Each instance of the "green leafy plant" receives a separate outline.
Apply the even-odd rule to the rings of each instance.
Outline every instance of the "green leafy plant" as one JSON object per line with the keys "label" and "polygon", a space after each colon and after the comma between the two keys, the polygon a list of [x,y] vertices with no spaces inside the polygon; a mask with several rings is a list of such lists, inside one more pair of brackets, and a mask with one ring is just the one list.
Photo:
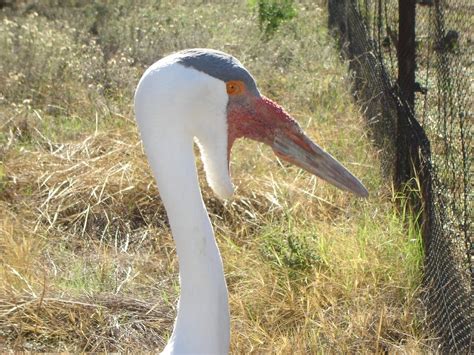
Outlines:
{"label": "green leafy plant", "polygon": [[281,270],[285,270],[292,279],[298,278],[298,276],[310,271],[321,262],[321,260],[313,246],[315,237],[314,235],[297,232],[292,227],[287,230],[270,229],[263,234],[260,250],[265,259],[271,262],[273,266]]}
{"label": "green leafy plant", "polygon": [[257,8],[259,24],[261,30],[267,38],[273,34],[283,22],[290,20],[296,16],[297,12],[294,6],[294,0],[252,0],[248,2],[253,6]]}

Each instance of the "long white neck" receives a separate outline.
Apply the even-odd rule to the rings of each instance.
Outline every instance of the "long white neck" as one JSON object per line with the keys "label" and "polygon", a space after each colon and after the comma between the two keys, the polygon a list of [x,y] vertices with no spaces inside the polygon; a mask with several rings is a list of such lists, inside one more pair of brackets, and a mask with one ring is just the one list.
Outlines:
{"label": "long white neck", "polygon": [[230,323],[227,290],[222,261],[217,247],[212,228],[200,191],[194,158],[192,137],[178,136],[171,131],[168,135],[162,135],[158,142],[148,142],[144,138],[144,143],[148,158],[156,178],[162,200],[167,212],[178,254],[181,292],[178,307],[178,313],[173,332],[164,353],[184,354],[188,353],[199,354],[227,354],[229,346]]}
{"label": "long white neck", "polygon": [[224,82],[197,71],[183,66],[165,58],[151,66],[145,73],[140,81],[135,96],[135,112],[146,154],[157,182],[161,198],[166,209],[178,255],[181,292],[178,307],[178,313],[171,337],[163,353],[168,354],[227,354],[229,349],[230,327],[227,288],[224,276],[223,266],[200,190],[193,151],[193,140],[195,136],[199,138],[208,180],[215,191],[222,196],[231,194],[232,190],[227,163],[227,131],[226,110],[228,99]]}

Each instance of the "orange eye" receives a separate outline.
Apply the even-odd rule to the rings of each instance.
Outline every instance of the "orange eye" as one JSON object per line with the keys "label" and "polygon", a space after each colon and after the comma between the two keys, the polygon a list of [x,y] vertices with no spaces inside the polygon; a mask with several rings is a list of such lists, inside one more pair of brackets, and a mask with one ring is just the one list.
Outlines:
{"label": "orange eye", "polygon": [[226,89],[228,94],[231,95],[235,95],[240,94],[244,92],[244,83],[241,81],[228,81],[226,84]]}

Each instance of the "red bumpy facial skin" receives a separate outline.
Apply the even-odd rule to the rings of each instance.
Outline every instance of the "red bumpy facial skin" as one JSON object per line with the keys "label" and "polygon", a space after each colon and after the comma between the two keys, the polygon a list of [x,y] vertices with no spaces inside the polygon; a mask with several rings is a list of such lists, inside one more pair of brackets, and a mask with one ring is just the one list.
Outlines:
{"label": "red bumpy facial skin", "polygon": [[[282,107],[264,96],[256,97],[245,93],[236,97],[230,96],[228,107],[228,156],[233,144],[237,138],[248,138],[272,146],[275,135],[278,131],[285,131],[291,136],[293,132],[297,133],[302,132],[298,124]],[[294,134],[296,138],[300,134]]]}
{"label": "red bumpy facial skin", "polygon": [[235,140],[242,137],[261,142],[271,146],[275,154],[284,160],[304,169],[317,176],[342,189],[350,191],[362,197],[368,197],[368,192],[359,180],[335,159],[308,138],[295,120],[280,106],[264,96],[257,96],[249,93],[242,82],[238,81],[227,82],[227,91],[229,95],[229,100],[227,108],[228,130],[228,163],[230,159],[230,151]]}

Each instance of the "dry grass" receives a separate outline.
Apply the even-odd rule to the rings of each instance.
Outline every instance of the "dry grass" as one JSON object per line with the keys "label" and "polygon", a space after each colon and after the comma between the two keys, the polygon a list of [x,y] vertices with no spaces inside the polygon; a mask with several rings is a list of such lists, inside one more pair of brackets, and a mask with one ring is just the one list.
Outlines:
{"label": "dry grass", "polygon": [[297,169],[278,162],[266,148],[251,142],[237,142],[233,155],[232,170],[237,191],[233,201],[216,201],[202,179],[205,201],[212,218],[224,262],[230,293],[233,353],[382,352],[411,352],[430,351],[423,333],[424,315],[418,301],[421,259],[418,233],[392,205],[391,186],[380,176],[380,162],[350,96],[345,71],[325,30],[325,12],[311,2],[298,4],[298,17],[280,28],[272,39],[263,42],[253,12],[245,4],[224,2],[196,7],[186,2],[172,2],[155,9],[152,1],[142,1],[140,5],[105,5],[101,3],[75,6],[72,0],[56,8],[34,4],[3,10],[0,37],[0,116],[0,350],[59,351],[125,351],[161,349],[170,331],[178,293],[177,264],[164,210],[140,145],[131,108],[132,91],[144,67],[165,53],[185,47],[211,47],[234,53],[255,75],[264,93],[280,102],[301,121],[307,132],[361,177],[371,192],[369,200],[361,200],[339,191]]}

